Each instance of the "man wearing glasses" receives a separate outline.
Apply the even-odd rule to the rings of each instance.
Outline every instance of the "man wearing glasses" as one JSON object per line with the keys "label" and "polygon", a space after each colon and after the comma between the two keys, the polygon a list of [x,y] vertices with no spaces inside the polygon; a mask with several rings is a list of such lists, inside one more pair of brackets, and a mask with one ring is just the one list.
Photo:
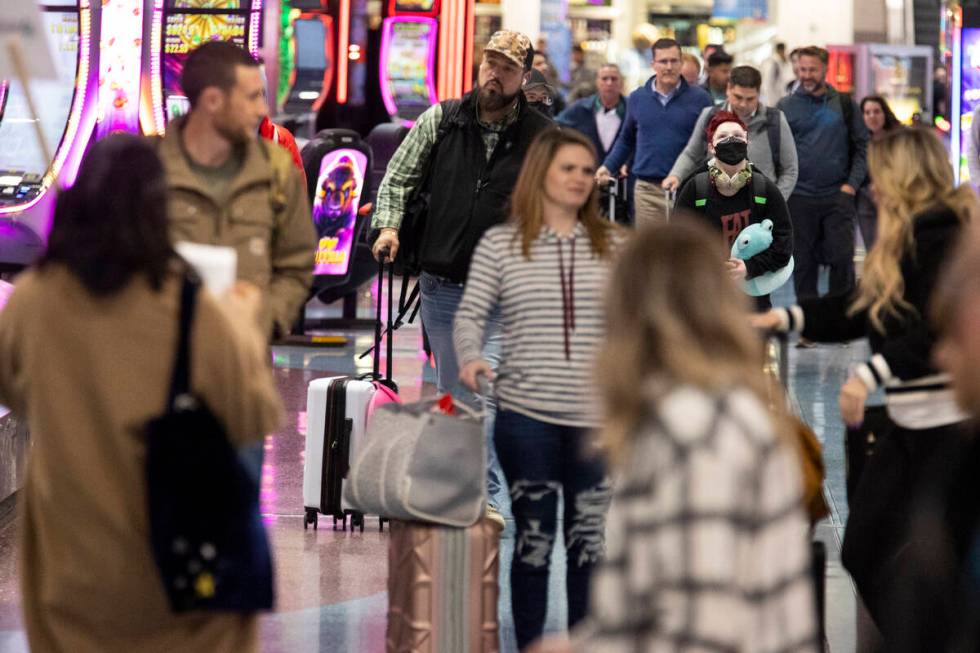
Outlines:
{"label": "man wearing glasses", "polygon": [[633,172],[637,178],[634,194],[636,224],[666,222],[667,202],[665,192],[661,186],[678,156],[684,149],[702,110],[713,105],[710,95],[702,89],[688,84],[680,75],[682,61],[680,45],[673,39],[661,38],[652,45],[654,74],[645,84],[630,95],[627,101],[627,115],[613,148],[595,175],[600,183],[608,183],[614,171],[618,171],[633,155]]}

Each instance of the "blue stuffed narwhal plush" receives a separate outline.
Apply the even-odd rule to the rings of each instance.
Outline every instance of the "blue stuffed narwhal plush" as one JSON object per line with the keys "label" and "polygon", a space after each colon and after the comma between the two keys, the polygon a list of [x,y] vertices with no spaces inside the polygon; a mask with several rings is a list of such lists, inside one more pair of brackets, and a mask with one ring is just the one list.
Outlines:
{"label": "blue stuffed narwhal plush", "polygon": [[[769,248],[773,241],[773,222],[769,219],[765,219],[760,223],[751,224],[741,231],[731,249],[731,257],[740,259],[744,261]],[[749,296],[761,296],[769,294],[786,283],[792,275],[794,268],[794,260],[791,256],[787,265],[773,272],[767,272],[750,279],[743,280],[743,289]]]}

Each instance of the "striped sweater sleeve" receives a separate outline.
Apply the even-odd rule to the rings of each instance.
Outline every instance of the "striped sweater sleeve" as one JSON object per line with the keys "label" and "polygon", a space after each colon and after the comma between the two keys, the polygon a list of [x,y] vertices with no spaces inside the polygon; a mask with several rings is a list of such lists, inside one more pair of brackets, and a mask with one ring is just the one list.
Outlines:
{"label": "striped sweater sleeve", "polygon": [[500,257],[496,251],[491,233],[487,233],[482,238],[475,250],[463,295],[454,319],[454,344],[458,363],[461,368],[469,363],[482,358],[487,319],[495,307],[499,305],[502,276]]}

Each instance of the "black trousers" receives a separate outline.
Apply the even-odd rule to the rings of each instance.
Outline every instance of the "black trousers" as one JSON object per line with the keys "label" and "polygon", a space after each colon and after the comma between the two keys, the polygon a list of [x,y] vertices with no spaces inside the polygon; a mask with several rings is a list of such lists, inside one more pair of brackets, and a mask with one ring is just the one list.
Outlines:
{"label": "black trousers", "polygon": [[823,263],[830,267],[829,294],[834,295],[847,293],[853,288],[855,277],[853,261],[854,250],[855,202],[853,197],[842,192],[825,197],[805,197],[795,194],[789,198],[788,205],[793,226],[795,267],[794,274],[794,286],[798,300],[817,297],[818,266]]}
{"label": "black trousers", "polygon": [[[961,529],[958,522],[969,522],[971,531],[976,520],[950,520],[946,512],[950,505],[936,505],[929,515],[933,520],[927,530],[916,528],[915,514],[923,499],[936,491],[935,485],[948,477],[969,452],[970,434],[963,423],[914,431],[897,425],[876,447],[862,472],[853,497],[849,497],[850,511],[841,553],[843,565],[851,575],[868,610],[884,637],[887,651],[949,650],[941,645],[909,648],[900,642],[934,638],[944,629],[929,624],[946,620],[957,578],[940,592],[927,592],[922,578],[935,584],[942,575],[955,575],[952,558],[936,565],[930,552],[944,536],[959,541],[968,540],[968,534],[954,532]],[[967,499],[969,512],[977,515],[978,501],[972,493],[963,493],[960,498]],[[931,596],[932,609],[922,603],[925,596]]]}

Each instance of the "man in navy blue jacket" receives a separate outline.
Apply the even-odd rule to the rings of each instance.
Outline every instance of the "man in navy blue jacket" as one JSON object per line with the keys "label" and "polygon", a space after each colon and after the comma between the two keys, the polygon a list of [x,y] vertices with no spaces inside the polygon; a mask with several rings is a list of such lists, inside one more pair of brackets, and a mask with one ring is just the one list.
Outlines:
{"label": "man in navy blue jacket", "polygon": [[617,170],[633,156],[634,160],[632,172],[637,178],[634,194],[635,219],[638,226],[647,222],[666,222],[666,194],[661,186],[677,157],[685,147],[702,110],[713,104],[710,95],[701,88],[690,86],[681,76],[681,48],[675,40],[664,38],[653,43],[653,75],[646,84],[632,93],[627,101],[627,115],[615,144],[597,172],[597,181],[605,184]]}
{"label": "man in navy blue jacket", "polygon": [[581,99],[577,101],[558,115],[556,120],[561,126],[576,129],[592,141],[596,148],[600,161],[604,161],[620,132],[626,115],[626,98],[622,95],[623,79],[618,65],[611,63],[601,65],[596,76],[597,93]]}
{"label": "man in navy blue jacket", "polygon": [[793,134],[799,159],[799,171],[796,186],[788,201],[794,232],[794,285],[798,300],[817,296],[818,264],[823,263],[829,266],[829,294],[846,294],[854,285],[854,254],[855,194],[865,180],[868,134],[860,113],[851,96],[840,93],[825,81],[828,57],[826,50],[813,46],[799,50],[798,66],[800,86],[796,91],[780,100],[777,106],[785,115]]}

